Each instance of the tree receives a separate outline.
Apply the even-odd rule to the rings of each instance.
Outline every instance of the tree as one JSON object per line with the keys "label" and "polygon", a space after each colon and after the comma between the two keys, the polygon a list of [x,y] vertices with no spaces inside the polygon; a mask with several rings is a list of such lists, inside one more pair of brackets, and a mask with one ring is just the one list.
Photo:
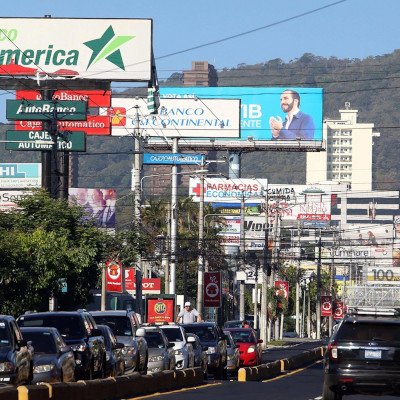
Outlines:
{"label": "tree", "polygon": [[[51,296],[57,296],[61,309],[75,309],[88,303],[90,289],[94,288],[99,276],[99,265],[107,253],[109,237],[84,218],[84,211],[81,207],[69,204],[65,201],[51,199],[45,191],[40,190],[18,202],[19,208],[8,213],[0,212],[0,274],[1,278],[0,293],[1,313],[17,315],[27,310],[48,310],[48,301]],[[62,279],[67,282],[67,294],[61,293]]]}

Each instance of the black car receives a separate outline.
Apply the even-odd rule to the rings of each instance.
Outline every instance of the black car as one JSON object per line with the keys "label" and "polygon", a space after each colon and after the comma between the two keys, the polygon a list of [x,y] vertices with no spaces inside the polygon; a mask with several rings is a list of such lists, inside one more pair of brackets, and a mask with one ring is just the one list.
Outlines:
{"label": "black car", "polygon": [[363,309],[346,315],[343,320],[337,327],[329,340],[324,359],[324,375],[323,400],[341,400],[343,395],[359,393],[363,394],[392,395],[400,395],[400,318],[395,317],[395,312],[390,316],[382,316],[383,310],[367,310]]}
{"label": "black car", "polygon": [[15,320],[12,316],[0,315],[0,384],[12,384],[17,385],[25,383],[28,384],[33,380],[33,349],[28,346],[26,341],[23,337],[21,332]]}
{"label": "black car", "polygon": [[125,373],[125,366],[124,357],[122,351],[124,347],[124,343],[119,343],[116,338],[110,327],[106,325],[97,325],[98,329],[100,329],[104,338],[105,342],[106,352],[106,375],[114,377],[122,375]]}
{"label": "black car", "polygon": [[18,317],[18,323],[20,327],[53,327],[58,329],[67,345],[71,347],[75,356],[76,366],[75,375],[77,379],[92,379],[96,376],[101,377],[105,377],[106,361],[106,356],[104,340],[92,317],[86,312],[80,311],[70,311],[68,312],[61,311],[57,312],[28,313]]}
{"label": "black car", "polygon": [[73,382],[75,379],[75,366],[76,366],[74,354],[72,350],[64,341],[61,335],[56,328],[48,327],[31,327],[29,328],[21,328],[24,339],[32,344],[34,350],[33,365],[33,379],[32,383],[45,382]]}
{"label": "black car", "polygon": [[187,333],[192,333],[198,336],[203,347],[207,347],[208,363],[208,371],[214,374],[217,378],[226,379],[227,375],[227,342],[226,337],[221,328],[218,327],[215,323],[207,322],[201,322],[203,323],[184,324],[182,325]]}

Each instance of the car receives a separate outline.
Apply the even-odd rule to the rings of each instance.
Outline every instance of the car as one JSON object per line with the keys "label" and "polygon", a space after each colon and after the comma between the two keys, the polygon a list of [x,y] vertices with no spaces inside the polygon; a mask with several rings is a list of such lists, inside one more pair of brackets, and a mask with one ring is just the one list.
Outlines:
{"label": "car", "polygon": [[229,330],[224,329],[223,331],[227,338],[227,369],[230,374],[235,375],[237,374],[240,364],[239,345],[235,343],[235,342]]}
{"label": "car", "polygon": [[114,377],[123,375],[125,372],[125,363],[123,354],[124,344],[117,341],[116,337],[112,331],[108,326],[104,325],[97,325],[98,329],[102,332],[104,339],[106,351],[106,376]]}
{"label": "car", "polygon": [[351,310],[345,316],[330,338],[324,357],[324,367],[323,400],[341,400],[343,395],[351,394],[400,395],[400,382],[399,378],[400,370],[400,320],[397,310],[389,310],[365,308]]}
{"label": "car", "polygon": [[207,347],[208,363],[208,371],[220,379],[226,379],[227,375],[227,341],[222,329],[212,322],[199,322],[201,323],[183,324],[182,326],[186,332],[196,334],[199,338],[202,346]]}
{"label": "car", "polygon": [[75,382],[75,371],[76,365],[74,353],[71,348],[67,345],[59,332],[56,328],[48,327],[27,327],[21,329],[24,339],[32,345],[34,350],[33,361],[33,378],[32,383],[46,382],[50,383],[59,382]]}
{"label": "car", "polygon": [[96,323],[106,325],[110,327],[117,339],[117,341],[123,343],[125,347],[123,351],[125,363],[125,368],[126,372],[136,371],[145,374],[147,373],[148,357],[148,347],[145,338],[145,330],[141,328],[138,316],[134,311],[126,310],[108,310],[106,311],[93,311],[91,313]]}
{"label": "car", "polygon": [[75,379],[85,379],[90,380],[96,377],[104,377],[106,366],[106,353],[104,341],[100,331],[95,324],[88,313],[84,311],[50,311],[48,312],[38,312],[26,313],[20,316],[17,321],[20,327],[53,327],[58,329],[66,344],[70,346],[74,353],[76,365],[75,374]]}
{"label": "car", "polygon": [[208,372],[208,358],[207,353],[208,347],[203,347],[198,336],[192,333],[187,333],[187,340],[192,346],[194,354],[194,367],[201,367],[203,370],[205,380],[206,378],[207,380]]}
{"label": "car", "polygon": [[146,339],[149,353],[148,364],[147,368],[148,372],[158,372],[166,370],[175,370],[175,354],[173,348],[175,344],[169,342],[166,336],[160,328],[155,326],[150,326],[144,328],[146,332]]}
{"label": "car", "polygon": [[226,321],[223,326],[223,329],[228,328],[240,328],[244,327],[244,321],[246,321],[249,326],[247,326],[253,328],[253,320],[228,320],[230,321]]}
{"label": "car", "polygon": [[24,384],[29,384],[33,379],[33,349],[29,347],[27,342],[24,338],[13,316],[6,315],[0,315],[0,385],[9,384],[17,385]]}
{"label": "car", "polygon": [[262,359],[262,351],[261,346],[262,340],[257,338],[255,331],[251,328],[229,328],[228,330],[231,334],[234,340],[239,346],[240,366],[256,366],[260,364]]}
{"label": "car", "polygon": [[299,338],[299,336],[297,332],[293,331],[284,331],[283,334],[283,338]]}
{"label": "car", "polygon": [[160,328],[164,333],[168,339],[168,341],[174,344],[173,348],[175,353],[176,363],[176,369],[180,370],[181,369],[190,368],[194,367],[194,354],[192,346],[187,340],[187,336],[185,331],[181,325],[173,324],[166,325],[161,325]]}

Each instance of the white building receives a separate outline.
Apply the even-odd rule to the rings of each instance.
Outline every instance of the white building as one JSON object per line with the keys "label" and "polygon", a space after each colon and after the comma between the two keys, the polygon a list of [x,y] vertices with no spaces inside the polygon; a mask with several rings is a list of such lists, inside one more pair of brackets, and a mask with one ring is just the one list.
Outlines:
{"label": "white building", "polygon": [[357,123],[358,110],[350,109],[350,103],[346,103],[346,109],[340,110],[340,120],[324,120],[323,127],[323,139],[326,144],[326,152],[315,152],[307,153],[307,157],[306,176],[307,184],[313,184],[323,181],[336,181],[342,183],[348,183],[352,190],[356,192],[372,190],[372,154],[373,138],[381,135],[377,132],[373,132],[374,123]]}

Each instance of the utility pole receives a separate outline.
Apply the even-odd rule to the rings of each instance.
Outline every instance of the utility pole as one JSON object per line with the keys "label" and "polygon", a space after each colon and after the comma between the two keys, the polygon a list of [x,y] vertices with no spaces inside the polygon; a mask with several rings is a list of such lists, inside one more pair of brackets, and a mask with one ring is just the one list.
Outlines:
{"label": "utility pole", "polygon": [[[198,252],[198,273],[197,296],[197,309],[200,315],[204,316],[204,312],[203,308],[204,304],[203,294],[204,286],[204,182],[205,180],[203,172],[200,176],[200,191],[199,214],[199,218],[198,216],[199,224]],[[204,158],[201,165],[201,169],[205,168]]]}
{"label": "utility pole", "polygon": [[319,231],[318,250],[317,272],[317,286],[316,317],[317,327],[316,338],[320,340],[321,334],[321,253],[322,247],[321,234],[321,230]]}
{"label": "utility pole", "polygon": [[295,306],[296,314],[296,324],[295,329],[296,333],[300,335],[300,281],[299,277],[300,273],[301,253],[301,235],[300,224],[300,220],[298,220],[298,248],[299,252],[298,255],[298,259],[296,271],[296,302]]}
{"label": "utility pole", "polygon": [[[176,164],[172,165],[171,194],[171,247],[170,270],[170,287],[169,294],[176,294],[176,256],[177,234],[177,178],[178,180],[177,174],[178,168]],[[172,153],[178,153],[178,138],[174,137],[173,140],[173,144]]]}
{"label": "utility pole", "polygon": [[[240,258],[241,262],[240,263],[243,270],[245,269],[245,228],[244,230],[245,222],[245,202],[244,195],[243,193],[241,198],[240,223]],[[239,308],[239,319],[243,321],[245,318],[245,282],[240,280],[239,287],[239,301],[240,299]]]}
{"label": "utility pole", "polygon": [[268,264],[268,259],[269,251],[268,247],[269,237],[269,231],[268,208],[268,187],[264,188],[265,192],[265,229],[264,252],[263,267],[261,273],[262,278],[261,299],[261,304],[260,329],[260,337],[263,341],[263,347],[266,348],[266,344],[268,340],[267,330],[268,322],[268,295],[267,297],[268,289],[268,271],[270,267]]}
{"label": "utility pole", "polygon": [[[334,286],[335,274],[335,241],[336,237],[335,232],[336,234],[335,230],[333,233],[333,237],[332,252],[331,250],[332,256],[332,261],[330,271],[330,294],[332,299],[332,303],[335,300],[333,290]],[[332,315],[330,316],[329,317],[329,335],[333,334],[332,333],[333,327],[333,315]]]}

